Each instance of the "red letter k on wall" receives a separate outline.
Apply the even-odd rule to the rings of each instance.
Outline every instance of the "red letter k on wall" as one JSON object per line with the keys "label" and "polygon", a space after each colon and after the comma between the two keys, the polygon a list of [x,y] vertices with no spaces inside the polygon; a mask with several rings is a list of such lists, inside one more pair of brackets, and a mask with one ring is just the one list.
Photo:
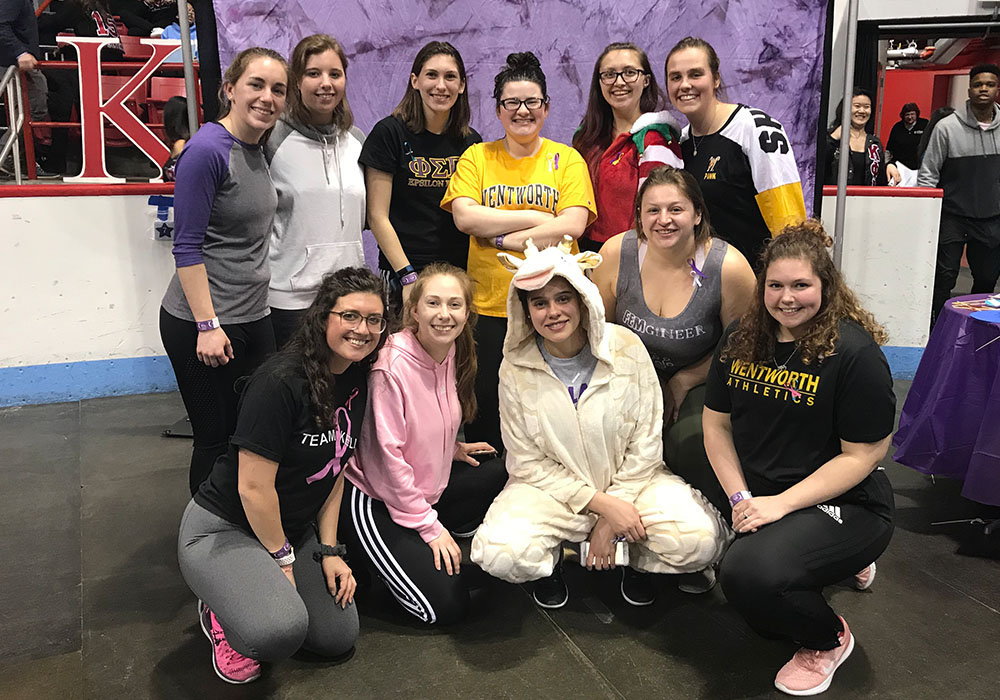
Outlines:
{"label": "red letter k on wall", "polygon": [[64,182],[98,182],[107,183],[124,182],[124,178],[114,178],[107,172],[105,159],[104,118],[116,127],[159,168],[169,156],[169,150],[160,140],[124,103],[152,74],[178,46],[177,40],[141,39],[142,43],[153,48],[153,54],[135,75],[113,95],[104,95],[102,86],[100,51],[103,46],[116,41],[114,37],[100,38],[66,36],[58,39],[59,44],[71,44],[77,49],[78,59],[82,145],[82,171],[78,176],[66,178]]}

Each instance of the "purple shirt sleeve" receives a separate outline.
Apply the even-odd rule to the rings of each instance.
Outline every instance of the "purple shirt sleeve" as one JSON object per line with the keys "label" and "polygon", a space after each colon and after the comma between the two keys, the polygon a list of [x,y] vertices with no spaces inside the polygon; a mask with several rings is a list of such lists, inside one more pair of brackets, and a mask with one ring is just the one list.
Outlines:
{"label": "purple shirt sleeve", "polygon": [[173,252],[176,268],[197,265],[203,262],[202,249],[216,193],[228,175],[229,165],[229,155],[232,144],[229,139],[214,138],[215,134],[205,133],[203,140],[196,137],[213,128],[208,123],[186,147],[177,161],[174,199],[175,217],[175,230]]}

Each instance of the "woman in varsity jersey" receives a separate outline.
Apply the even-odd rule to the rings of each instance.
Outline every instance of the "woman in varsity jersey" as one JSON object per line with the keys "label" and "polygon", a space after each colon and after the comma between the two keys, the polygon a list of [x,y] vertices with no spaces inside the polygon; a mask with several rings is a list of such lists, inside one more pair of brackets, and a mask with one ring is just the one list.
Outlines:
{"label": "woman in varsity jersey", "polygon": [[580,127],[574,135],[572,144],[587,161],[595,193],[598,217],[585,231],[578,243],[582,249],[596,251],[611,237],[632,227],[631,210],[622,202],[631,202],[639,185],[652,169],[663,163],[680,167],[679,125],[669,112],[661,111],[664,99],[645,52],[631,42],[616,42],[607,46],[598,58],[594,66],[586,111]]}
{"label": "woman in varsity jersey", "polygon": [[890,370],[879,345],[887,340],[885,332],[846,285],[826,249],[833,244],[817,220],[789,227],[765,248],[751,309],[728,329],[718,347],[709,372],[703,421],[706,448],[716,475],[728,497],[737,538],[721,564],[720,579],[727,598],[755,630],[767,636],[787,638],[803,646],[777,674],[775,687],[792,695],[817,695],[829,686],[834,672],[852,651],[855,642],[847,623],[833,611],[822,595],[823,587],[846,579],[859,590],[871,586],[875,573],[874,560],[887,548],[893,529],[893,494],[880,462],[886,455],[894,423],[895,403]]}
{"label": "woman in varsity jersey", "polygon": [[718,234],[740,250],[750,263],[755,266],[764,242],[788,225],[805,219],[806,214],[798,170],[789,140],[781,124],[761,110],[744,105],[723,102],[718,98],[722,83],[718,55],[709,43],[697,37],[687,37],[674,46],[666,60],[666,86],[671,102],[689,121],[681,135],[684,166],[698,181],[704,192],[708,211]]}
{"label": "woman in varsity jersey", "polygon": [[352,603],[356,584],[338,536],[345,467],[359,441],[368,395],[367,374],[386,338],[384,283],[365,267],[347,267],[326,275],[292,340],[254,372],[243,390],[236,429],[228,448],[186,508],[178,536],[178,558],[183,579],[198,598],[201,627],[212,643],[214,671],[226,682],[241,684],[255,680],[261,674],[261,663],[283,660],[302,648],[325,658],[343,657],[351,651],[358,634],[358,614]]}
{"label": "woman in varsity jersey", "polygon": [[470,421],[477,411],[474,384],[477,361],[472,329],[477,315],[472,305],[473,283],[464,271],[446,263],[435,263],[422,270],[404,306],[403,330],[390,336],[369,376],[370,398],[357,452],[347,467],[342,521],[353,524],[353,537],[361,546],[352,546],[384,582],[403,609],[429,624],[450,624],[463,618],[470,601],[466,582],[460,575],[462,555],[455,538],[473,534],[508,476],[504,464],[491,444],[458,442],[457,437],[462,421]]}
{"label": "woman in varsity jersey", "polygon": [[193,494],[224,452],[236,423],[238,394],[234,387],[237,379],[251,373],[275,348],[268,304],[269,274],[267,252],[277,197],[259,140],[274,126],[285,105],[288,76],[287,63],[271,49],[253,48],[239,52],[224,76],[225,112],[218,122],[206,123],[189,141],[176,162],[174,255],[176,270],[160,305],[160,335],[175,374],[194,435],[189,484]]}
{"label": "woman in varsity jersey", "polygon": [[[650,354],[662,389],[664,408],[663,452],[667,468],[701,491],[719,510],[726,510],[726,501],[705,454],[701,424],[706,378],[713,351],[727,326],[747,310],[754,285],[754,275],[745,258],[735,247],[714,236],[700,188],[691,173],[663,165],[650,173],[636,196],[631,230],[611,238],[600,250],[605,262],[593,272],[593,279],[601,293],[607,318],[636,332]],[[682,591],[693,593],[708,592],[716,583],[713,569],[683,575],[677,582]]]}
{"label": "woman in varsity jersey", "polygon": [[458,50],[448,42],[432,41],[421,48],[414,60],[403,97],[391,114],[377,123],[365,141],[359,160],[366,170],[368,221],[379,247],[379,269],[390,285],[392,306],[397,310],[409,293],[418,273],[430,263],[441,261],[466,269],[470,240],[456,228],[453,218],[439,206],[459,157],[470,145],[481,141],[479,134],[469,126],[470,110],[464,62]]}

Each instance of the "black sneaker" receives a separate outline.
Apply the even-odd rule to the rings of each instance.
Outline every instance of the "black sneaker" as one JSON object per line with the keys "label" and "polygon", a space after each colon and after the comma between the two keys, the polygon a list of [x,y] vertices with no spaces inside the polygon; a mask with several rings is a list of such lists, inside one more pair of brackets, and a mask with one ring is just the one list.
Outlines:
{"label": "black sneaker", "polygon": [[568,589],[563,578],[562,553],[560,545],[560,553],[552,574],[535,582],[533,597],[538,606],[548,609],[555,609],[563,607],[568,602]]}
{"label": "black sneaker", "polygon": [[625,601],[634,606],[641,607],[651,605],[655,600],[652,574],[636,570],[629,567],[623,567],[621,586],[621,594]]}

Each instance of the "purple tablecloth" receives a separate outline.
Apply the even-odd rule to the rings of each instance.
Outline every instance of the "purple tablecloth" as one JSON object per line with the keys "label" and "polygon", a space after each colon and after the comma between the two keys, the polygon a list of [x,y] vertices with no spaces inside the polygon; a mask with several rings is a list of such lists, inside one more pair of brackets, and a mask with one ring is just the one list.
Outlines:
{"label": "purple tablecloth", "polygon": [[946,303],[926,347],[905,402],[893,443],[896,447],[895,461],[927,474],[940,475],[964,480],[962,496],[985,504],[1000,505],[1000,340],[990,343],[1000,336],[1000,324],[981,321],[970,317],[972,311],[952,308],[951,301],[983,300],[986,294],[958,297]]}

